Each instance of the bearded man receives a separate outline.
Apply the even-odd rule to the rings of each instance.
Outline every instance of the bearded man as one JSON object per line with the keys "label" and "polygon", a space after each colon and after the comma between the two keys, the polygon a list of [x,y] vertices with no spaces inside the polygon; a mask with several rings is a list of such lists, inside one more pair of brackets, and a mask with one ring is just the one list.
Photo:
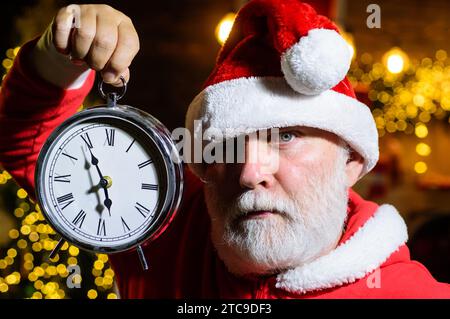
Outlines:
{"label": "bearded man", "polygon": [[[151,260],[150,271],[142,271],[136,255],[126,253],[110,256],[116,273],[121,296],[125,298],[178,298],[182,297],[213,298],[450,298],[450,285],[436,282],[423,265],[409,259],[406,224],[394,207],[365,201],[350,188],[374,167],[378,159],[378,140],[377,131],[369,108],[357,100],[346,74],[350,65],[351,55],[336,26],[327,18],[319,15],[308,5],[296,0],[253,0],[241,9],[229,37],[218,57],[216,66],[199,95],[191,102],[186,117],[186,126],[193,135],[212,141],[216,132],[220,132],[226,141],[248,134],[273,129],[280,130],[274,140],[245,137],[244,163],[187,163],[185,174],[185,191],[177,216],[164,234],[143,248]],[[105,82],[118,84],[120,75],[129,78],[129,66],[139,48],[139,40],[130,18],[106,5],[82,5],[80,9],[80,28],[71,35],[72,11],[62,8],[42,37],[24,45],[4,82],[0,103],[0,162],[30,194],[34,192],[34,167],[39,150],[52,130],[76,111],[92,87],[95,70],[101,72]],[[200,121],[201,134],[197,130],[196,121]]]}

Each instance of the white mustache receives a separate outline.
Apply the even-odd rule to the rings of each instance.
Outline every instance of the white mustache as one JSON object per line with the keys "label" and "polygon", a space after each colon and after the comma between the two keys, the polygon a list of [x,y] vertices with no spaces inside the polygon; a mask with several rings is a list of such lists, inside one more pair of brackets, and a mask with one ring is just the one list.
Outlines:
{"label": "white mustache", "polygon": [[274,211],[278,213],[287,217],[291,217],[295,214],[297,209],[294,203],[290,199],[286,199],[266,193],[259,193],[252,191],[247,191],[238,197],[235,202],[234,208],[234,213],[239,215],[234,217],[239,217],[244,216],[251,212],[258,211]]}

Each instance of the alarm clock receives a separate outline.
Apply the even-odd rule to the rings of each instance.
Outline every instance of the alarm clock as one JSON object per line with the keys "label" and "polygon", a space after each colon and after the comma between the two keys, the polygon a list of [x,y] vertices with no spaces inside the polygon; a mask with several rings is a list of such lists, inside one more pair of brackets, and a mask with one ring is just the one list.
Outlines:
{"label": "alarm clock", "polygon": [[95,252],[115,253],[133,249],[137,250],[144,269],[148,267],[141,245],[153,240],[163,233],[175,215],[181,199],[183,184],[183,169],[181,159],[169,132],[166,127],[150,114],[131,106],[116,104],[124,95],[128,86],[123,78],[122,93],[104,93],[102,80],[99,84],[100,95],[107,100],[106,104],[84,110],[69,118],[53,131],[41,149],[37,162],[35,174],[36,198],[47,221],[62,238],[49,257],[54,257],[65,240],[83,249]]}

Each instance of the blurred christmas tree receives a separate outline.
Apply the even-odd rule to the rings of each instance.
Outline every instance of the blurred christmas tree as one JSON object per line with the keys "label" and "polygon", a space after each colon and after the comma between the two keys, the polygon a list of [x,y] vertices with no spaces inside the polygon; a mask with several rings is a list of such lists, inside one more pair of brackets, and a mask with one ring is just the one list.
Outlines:
{"label": "blurred christmas tree", "polygon": [[[48,298],[52,299],[69,298],[117,298],[114,282],[114,273],[108,263],[108,257],[104,254],[95,254],[83,251],[72,245],[65,243],[54,259],[49,260],[49,255],[58,242],[59,237],[46,222],[38,205],[31,200],[25,190],[19,187],[8,173],[0,168],[0,298]],[[6,72],[12,67],[14,58],[17,54],[19,47],[6,51],[6,58],[2,60],[2,65]]]}

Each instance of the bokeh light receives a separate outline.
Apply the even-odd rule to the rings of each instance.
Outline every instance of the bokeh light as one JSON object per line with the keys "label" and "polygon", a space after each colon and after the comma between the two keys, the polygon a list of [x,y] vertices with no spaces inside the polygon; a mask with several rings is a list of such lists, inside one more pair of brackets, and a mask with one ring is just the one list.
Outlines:
{"label": "bokeh light", "polygon": [[235,13],[227,13],[221,20],[218,24],[215,31],[216,37],[218,41],[221,45],[223,45],[227,39],[231,31],[236,15]]}

